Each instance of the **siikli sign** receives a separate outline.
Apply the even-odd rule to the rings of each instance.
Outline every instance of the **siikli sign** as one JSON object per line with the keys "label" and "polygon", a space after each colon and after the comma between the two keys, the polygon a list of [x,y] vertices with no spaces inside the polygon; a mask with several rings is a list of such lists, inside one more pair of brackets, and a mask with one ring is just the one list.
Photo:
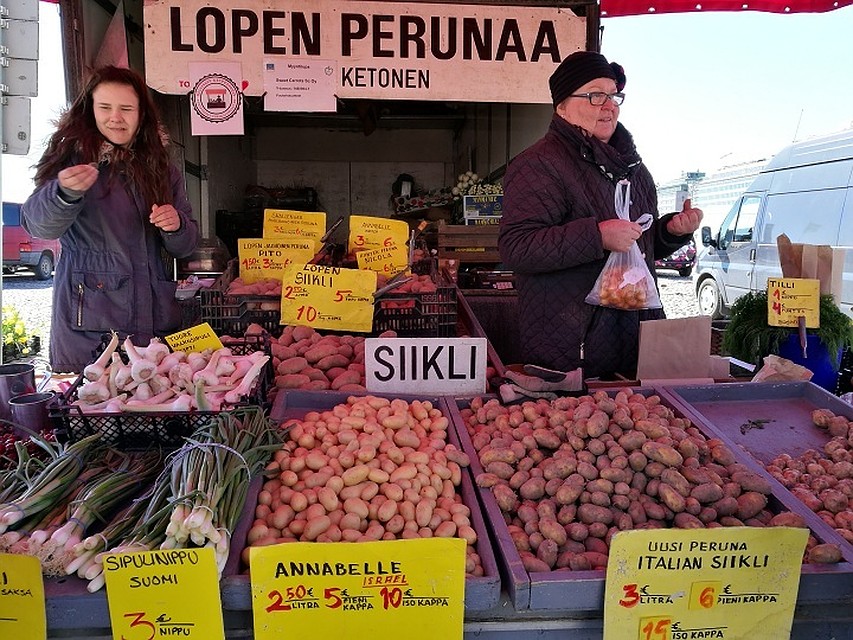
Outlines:
{"label": "siikli sign", "polygon": [[486,338],[367,338],[365,342],[365,383],[368,391],[376,393],[440,394],[451,395],[475,395],[485,393],[487,356]]}
{"label": "siikli sign", "polygon": [[340,98],[361,98],[549,103],[548,78],[560,61],[573,52],[585,48],[586,20],[566,8],[550,7],[368,2],[341,2],[333,0],[247,0],[235,9],[231,3],[202,0],[147,0],[144,6],[146,62],[146,77],[150,87],[164,93],[185,94],[191,89],[186,68],[190,62],[238,62],[242,65],[244,94],[262,95],[264,61],[298,62],[302,60],[336,60],[336,95]]}

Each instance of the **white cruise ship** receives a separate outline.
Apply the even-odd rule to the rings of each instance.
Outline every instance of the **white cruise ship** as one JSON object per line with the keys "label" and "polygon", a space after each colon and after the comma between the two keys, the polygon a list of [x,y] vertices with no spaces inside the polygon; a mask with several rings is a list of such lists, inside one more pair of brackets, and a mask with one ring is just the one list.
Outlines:
{"label": "white cruise ship", "polygon": [[690,195],[693,205],[703,210],[704,215],[703,226],[711,226],[713,230],[720,224],[734,202],[745,190],[760,171],[768,162],[770,158],[763,158],[722,167],[713,173],[707,174],[703,172],[684,172],[679,178],[657,185],[658,209],[661,213],[679,210],[684,198]]}

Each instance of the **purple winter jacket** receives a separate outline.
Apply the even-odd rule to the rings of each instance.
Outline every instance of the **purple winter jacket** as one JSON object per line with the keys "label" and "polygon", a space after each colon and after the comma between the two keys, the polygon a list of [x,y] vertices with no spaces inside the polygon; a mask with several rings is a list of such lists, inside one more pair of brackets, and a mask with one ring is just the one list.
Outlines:
{"label": "purple winter jacket", "polygon": [[191,208],[179,170],[173,165],[170,169],[173,204],[181,218],[181,226],[176,232],[163,232],[149,222],[150,211],[138,194],[128,188],[122,174],[110,180],[108,171],[102,171],[97,181],[79,201],[67,205],[59,196],[58,179],[49,180],[34,192],[22,206],[22,226],[35,237],[61,240],[62,254],[55,271],[49,360],[54,371],[79,372],[92,361],[100,347],[102,334],[114,329],[122,337],[132,334],[134,343],[145,346],[152,336],[162,336],[181,329],[181,310],[175,298],[176,284],[167,277],[164,251],[175,259],[192,254],[199,241],[198,225],[191,217]]}
{"label": "purple winter jacket", "polygon": [[627,311],[589,305],[585,301],[609,255],[602,245],[598,222],[617,217],[614,205],[615,182],[626,176],[631,182],[630,216],[633,221],[646,212],[655,216],[653,226],[637,241],[651,273],[655,278],[654,260],[666,256],[689,241],[690,235],[675,236],[664,230],[671,213],[658,219],[656,189],[651,175],[641,161],[629,132],[620,123],[608,144],[587,135],[555,114],[545,136],[510,162],[504,178],[504,208],[499,233],[499,250],[503,263],[517,274],[520,345],[529,363],[568,372],[582,365],[586,376],[610,376],[617,374],[633,377],[637,365],[639,321],[665,317],[662,309]]}

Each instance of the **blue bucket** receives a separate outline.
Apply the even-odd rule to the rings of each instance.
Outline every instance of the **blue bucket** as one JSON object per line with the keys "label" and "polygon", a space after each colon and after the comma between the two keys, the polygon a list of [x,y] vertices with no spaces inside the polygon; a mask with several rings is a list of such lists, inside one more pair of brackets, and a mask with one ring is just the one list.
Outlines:
{"label": "blue bucket", "polygon": [[813,372],[812,382],[834,394],[837,384],[838,371],[842,354],[841,349],[833,358],[818,336],[813,334],[807,335],[807,357],[803,358],[802,348],[801,348],[798,334],[794,333],[789,336],[787,340],[780,343],[778,355],[804,367]]}

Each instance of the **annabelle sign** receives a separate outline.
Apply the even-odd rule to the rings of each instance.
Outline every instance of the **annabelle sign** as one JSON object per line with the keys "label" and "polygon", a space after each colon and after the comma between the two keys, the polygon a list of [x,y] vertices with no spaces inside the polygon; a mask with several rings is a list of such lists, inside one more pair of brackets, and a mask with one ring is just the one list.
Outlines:
{"label": "annabelle sign", "polygon": [[486,390],[487,342],[485,338],[367,338],[365,342],[365,384],[368,391],[376,393],[426,393],[462,396],[483,394]]}
{"label": "annabelle sign", "polygon": [[549,103],[548,78],[560,61],[576,50],[585,49],[586,21],[567,8],[447,4],[364,2],[333,0],[246,0],[237,7],[229,0],[145,0],[144,10],[147,83],[161,93],[186,94],[192,89],[188,68],[192,62],[239,62],[242,66],[244,94],[263,95],[266,68],[309,61],[323,61],[323,68],[334,68],[335,95],[340,98],[362,98],[534,103]]}

